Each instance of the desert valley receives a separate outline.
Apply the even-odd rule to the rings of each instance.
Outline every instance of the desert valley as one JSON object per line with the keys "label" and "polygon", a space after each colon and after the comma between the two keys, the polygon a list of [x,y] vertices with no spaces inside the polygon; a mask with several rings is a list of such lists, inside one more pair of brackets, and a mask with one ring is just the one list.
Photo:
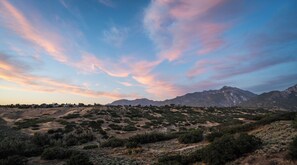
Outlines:
{"label": "desert valley", "polygon": [[0,0],[0,165],[297,165],[297,0]]}
{"label": "desert valley", "polygon": [[[274,96],[277,91],[270,92],[274,94],[266,98],[260,97],[265,104],[272,96],[274,104],[261,107],[248,106],[242,101],[240,105],[210,106],[199,107],[195,106],[170,104],[166,105],[141,105],[138,99],[137,105],[121,105],[122,101],[116,101],[108,105],[86,105],[82,104],[76,105],[67,104],[61,105],[57,104],[29,105],[9,105],[0,107],[1,127],[0,155],[2,164],[7,161],[13,164],[124,164],[199,164],[205,163],[218,165],[223,164],[287,164],[296,164],[296,154],[297,120],[296,105],[297,89],[295,85],[282,92],[287,94]],[[201,103],[201,99],[207,99],[211,104],[214,98],[219,98],[214,101],[220,103],[230,102],[234,103],[239,98],[246,98],[238,94],[246,93],[237,88],[224,88],[217,91],[206,91],[203,97],[197,97],[197,104]],[[258,96],[254,96],[244,101],[255,100]],[[188,102],[180,97],[176,97],[181,101]],[[291,104],[283,104],[283,102],[289,103],[291,100]],[[279,107],[283,105],[287,107]]]}

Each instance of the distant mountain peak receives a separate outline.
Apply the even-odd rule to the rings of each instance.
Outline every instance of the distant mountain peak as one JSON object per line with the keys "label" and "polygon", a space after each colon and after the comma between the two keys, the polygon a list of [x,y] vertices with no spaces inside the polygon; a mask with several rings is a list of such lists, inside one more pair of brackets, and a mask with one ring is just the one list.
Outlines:
{"label": "distant mountain peak", "polygon": [[150,100],[146,98],[142,98],[133,100],[127,100],[123,99],[112,102],[110,105],[138,105],[147,106],[151,105],[158,106],[174,104],[177,105],[183,105],[201,107],[208,107],[212,106],[223,107],[237,106],[254,107],[267,107],[271,108],[274,107],[297,111],[297,84],[283,91],[273,91],[257,95],[249,91],[234,87],[228,86],[224,86],[218,90],[206,90],[198,92],[190,93],[170,99],[162,101],[158,101]]}
{"label": "distant mountain peak", "polygon": [[173,104],[177,105],[198,106],[202,106],[206,107],[213,106],[224,107],[235,106],[242,102],[243,102],[250,99],[251,98],[257,96],[254,93],[237,88],[228,86],[225,86],[218,90],[209,90],[200,92],[188,93],[184,95],[176,97],[172,99],[168,99],[163,101],[155,101],[143,98],[143,99],[128,100],[126,101],[121,100],[112,102],[111,105],[144,105],[142,106],[149,105],[158,105],[156,106],[164,105],[168,105]]}
{"label": "distant mountain peak", "polygon": [[249,100],[243,103],[242,106],[251,107],[259,107],[276,108],[280,108],[288,110],[297,111],[297,84],[291,87],[290,87],[283,91],[276,91],[266,92],[261,94],[256,97]]}
{"label": "distant mountain peak", "polygon": [[288,89],[285,90],[285,91],[290,93],[293,92],[297,92],[297,84],[293,86],[288,88]]}
{"label": "distant mountain peak", "polygon": [[224,86],[219,90],[226,90],[239,89],[239,88],[234,87],[230,86]]}

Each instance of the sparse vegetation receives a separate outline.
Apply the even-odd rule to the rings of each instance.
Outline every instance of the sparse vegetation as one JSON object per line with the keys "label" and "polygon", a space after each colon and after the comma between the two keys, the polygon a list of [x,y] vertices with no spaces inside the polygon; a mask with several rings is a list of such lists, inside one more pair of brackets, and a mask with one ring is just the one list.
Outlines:
{"label": "sparse vegetation", "polygon": [[109,127],[114,130],[122,130],[122,126],[115,124],[109,124]]}
{"label": "sparse vegetation", "polygon": [[296,128],[297,130],[297,115],[294,120],[293,119],[292,124],[293,128]]}
{"label": "sparse vegetation", "polygon": [[73,114],[69,114],[65,116],[61,117],[64,119],[70,119],[79,118],[80,116],[80,114],[74,113]]}
{"label": "sparse vegetation", "polygon": [[15,155],[11,156],[10,156],[5,159],[0,159],[0,165],[23,165],[27,164],[27,158],[23,156]]}
{"label": "sparse vegetation", "polygon": [[[68,164],[74,164],[78,162],[82,162],[91,163],[88,154],[91,153],[91,160],[95,163],[103,164],[111,161],[115,163],[121,162],[125,159],[126,164],[133,164],[132,161],[135,157],[145,160],[141,164],[153,163],[158,160],[158,164],[191,164],[197,162],[203,162],[209,164],[223,164],[238,158],[253,151],[261,146],[261,142],[253,136],[239,133],[244,132],[248,132],[262,139],[266,134],[261,133],[261,129],[267,125],[272,125],[276,123],[280,120],[292,120],[290,121],[282,121],[283,126],[292,135],[284,140],[284,145],[278,151],[284,151],[293,136],[292,127],[296,121],[296,112],[270,111],[263,109],[221,108],[217,107],[204,108],[181,106],[163,106],[159,107],[151,106],[101,106],[99,107],[89,108],[81,113],[76,109],[71,113],[71,109],[59,111],[57,107],[58,117],[54,118],[49,114],[42,115],[31,119],[18,119],[17,122],[12,122],[12,126],[17,126],[14,131],[18,132],[23,128],[22,132],[35,134],[33,136],[29,135],[12,138],[6,134],[0,129],[0,164],[18,164],[13,160],[17,160],[21,164],[25,164],[27,160],[32,161],[31,156],[41,157],[42,161],[51,162],[54,158],[56,162],[62,161]],[[116,158],[109,153],[110,149],[104,147],[123,147],[111,150],[115,155],[120,154],[121,158]],[[155,157],[145,157],[146,153],[152,154],[156,154],[156,150],[161,157],[156,161]],[[294,149],[290,148],[288,154],[293,160]],[[208,142],[197,143],[204,139],[203,132]],[[75,155],[85,155],[80,159],[73,156]],[[266,151],[267,145],[260,149]],[[100,152],[100,159],[95,153]],[[55,127],[51,129],[47,127],[52,125]],[[137,134],[138,131],[147,133]],[[34,130],[31,128],[37,128],[40,130]],[[260,133],[253,133],[256,131],[260,131]],[[159,147],[163,148],[159,151]],[[42,124],[46,122],[50,123]]]}
{"label": "sparse vegetation", "polygon": [[91,144],[93,145],[88,145],[83,147],[83,149],[87,150],[92,149],[98,148],[98,145],[96,144]]}
{"label": "sparse vegetation", "polygon": [[297,160],[297,135],[290,144],[289,149],[289,157],[292,159]]}
{"label": "sparse vegetation", "polygon": [[135,126],[131,125],[126,125],[128,126],[124,126],[122,130],[125,131],[136,131],[137,129]]}
{"label": "sparse vegetation", "polygon": [[78,152],[76,152],[72,154],[70,158],[67,162],[66,165],[92,165],[94,164],[90,161],[88,156],[84,153]]}
{"label": "sparse vegetation", "polygon": [[198,162],[202,161],[205,162],[210,165],[220,165],[240,157],[244,154],[251,152],[260,147],[262,143],[261,143],[260,139],[257,138],[253,136],[245,134],[241,134],[237,137],[235,137],[231,135],[227,135],[222,137],[222,138],[216,140],[212,143],[206,147],[198,150],[188,155],[171,155],[162,157],[159,159],[159,163],[162,164],[186,164]]}
{"label": "sparse vegetation", "polygon": [[178,137],[178,141],[181,143],[187,144],[190,143],[194,143],[199,142],[203,140],[203,132],[200,130],[191,130],[187,133],[183,134]]}
{"label": "sparse vegetation", "polygon": [[218,131],[213,131],[215,132],[212,132],[206,136],[206,140],[210,141],[208,142],[212,142],[217,138],[219,138],[223,136],[224,134],[223,133]]}
{"label": "sparse vegetation", "polygon": [[101,147],[110,147],[114,148],[117,147],[121,147],[125,145],[126,140],[114,138],[110,138],[112,139],[109,139],[101,144]]}
{"label": "sparse vegetation", "polygon": [[18,129],[28,128],[33,127],[39,127],[39,125],[37,124],[49,122],[55,120],[52,118],[35,118],[33,119],[27,119],[20,121],[16,122],[15,124],[16,124]]}
{"label": "sparse vegetation", "polygon": [[68,150],[61,147],[55,147],[51,148],[46,148],[43,152],[41,156],[41,158],[45,160],[62,159],[66,159],[70,157],[73,151]]}
{"label": "sparse vegetation", "polygon": [[127,140],[130,142],[134,142],[139,144],[143,144],[156,142],[161,141],[167,140],[177,137],[171,134],[169,134],[153,132],[151,133],[139,134],[131,137]]}

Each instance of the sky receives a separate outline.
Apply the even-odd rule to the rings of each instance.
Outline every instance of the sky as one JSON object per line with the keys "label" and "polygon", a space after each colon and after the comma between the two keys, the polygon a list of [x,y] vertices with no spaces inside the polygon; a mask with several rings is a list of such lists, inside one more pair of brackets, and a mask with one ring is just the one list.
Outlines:
{"label": "sky", "polygon": [[282,90],[297,83],[297,0],[162,0],[33,0],[0,0],[0,104],[65,103],[85,103],[89,104],[98,103],[105,104],[120,99],[146,98],[160,100],[171,98],[191,92],[213,89],[219,89],[223,86],[232,86],[251,91],[258,94],[272,90]]}

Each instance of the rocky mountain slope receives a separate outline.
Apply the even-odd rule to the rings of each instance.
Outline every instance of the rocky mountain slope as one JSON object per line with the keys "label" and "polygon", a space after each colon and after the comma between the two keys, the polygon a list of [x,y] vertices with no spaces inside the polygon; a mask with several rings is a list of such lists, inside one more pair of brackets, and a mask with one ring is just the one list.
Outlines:
{"label": "rocky mountain slope", "polygon": [[266,107],[270,108],[272,107],[281,108],[289,110],[297,110],[297,84],[283,91],[273,91],[266,93],[261,94],[256,97],[252,98],[251,99],[247,101],[242,103],[241,106],[250,107]]}
{"label": "rocky mountain slope", "polygon": [[218,90],[211,90],[199,92],[189,93],[172,99],[168,99],[163,101],[156,101],[143,98],[144,99],[128,100],[118,100],[111,103],[108,105],[129,105],[133,106],[138,105],[147,106],[151,105],[158,106],[174,104],[177,105],[182,105],[202,107],[208,107],[212,106],[223,107],[239,106],[246,107],[255,107],[278,108],[295,111],[297,110],[297,84],[283,91],[273,91],[257,95],[249,91],[243,90],[238,88],[225,86]]}
{"label": "rocky mountain slope", "polygon": [[124,99],[113,101],[115,102],[110,103],[110,105],[128,105],[135,106],[140,105],[144,106],[155,105],[159,105],[162,103],[157,101],[147,99],[145,98],[141,98],[143,99],[128,100]]}
{"label": "rocky mountain slope", "polygon": [[207,107],[211,106],[226,107],[235,106],[254,97],[258,96],[257,95],[251,92],[240,89],[239,88],[224,86],[224,87],[218,90],[211,90],[199,92],[189,93],[185,95],[176,97],[176,98],[166,100],[162,101],[155,101],[146,99],[126,100],[120,100],[112,102],[110,105],[140,105],[144,106],[149,105],[153,105],[157,106],[164,105],[171,105],[169,104],[181,105],[194,106]]}

